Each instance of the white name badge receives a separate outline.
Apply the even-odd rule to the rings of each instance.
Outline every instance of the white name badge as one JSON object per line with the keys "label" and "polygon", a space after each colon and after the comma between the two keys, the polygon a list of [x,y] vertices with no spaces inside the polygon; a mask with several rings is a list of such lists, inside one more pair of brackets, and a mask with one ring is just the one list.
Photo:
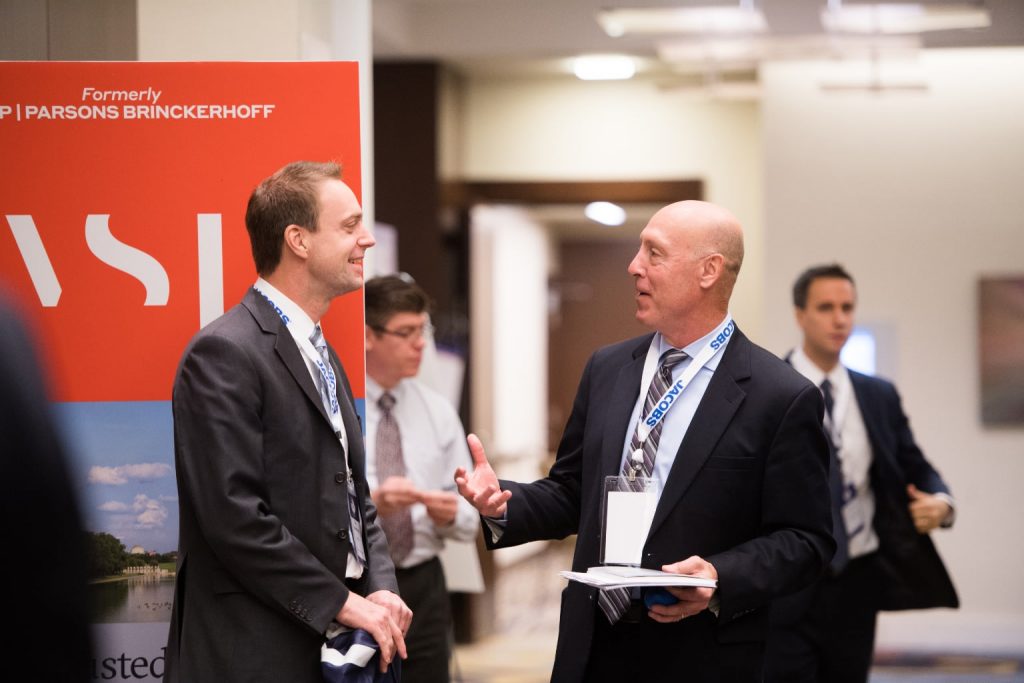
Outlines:
{"label": "white name badge", "polygon": [[639,477],[632,481],[620,476],[605,477],[604,493],[603,538],[601,564],[637,566],[641,564],[643,550],[657,506],[658,499],[652,479]]}

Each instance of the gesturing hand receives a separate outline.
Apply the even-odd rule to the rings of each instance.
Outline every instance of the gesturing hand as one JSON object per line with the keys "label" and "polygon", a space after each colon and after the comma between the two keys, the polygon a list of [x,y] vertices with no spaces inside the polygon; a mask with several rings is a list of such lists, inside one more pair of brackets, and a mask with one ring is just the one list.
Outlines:
{"label": "gesturing hand", "polygon": [[483,515],[489,517],[500,518],[504,516],[507,508],[507,502],[511,496],[511,492],[500,490],[498,480],[486,457],[482,443],[475,434],[469,434],[466,439],[472,456],[474,467],[472,474],[460,467],[456,470],[454,478],[460,494],[468,501]]}

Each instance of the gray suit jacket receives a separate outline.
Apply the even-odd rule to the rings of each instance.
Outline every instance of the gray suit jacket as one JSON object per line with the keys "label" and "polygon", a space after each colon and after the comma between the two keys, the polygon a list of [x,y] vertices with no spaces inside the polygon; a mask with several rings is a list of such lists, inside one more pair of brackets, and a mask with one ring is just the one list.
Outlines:
{"label": "gray suit jacket", "polygon": [[[174,433],[180,521],[178,570],[164,681],[195,683],[203,681],[320,681],[319,649],[325,630],[350,593],[344,577],[350,545],[345,458],[298,347],[278,315],[254,289],[240,303],[198,333],[186,349],[178,369],[173,392]],[[353,588],[364,595],[383,589],[397,591],[393,566],[366,486],[363,444],[347,378],[332,350],[332,358],[339,381],[339,397],[350,450],[348,457],[362,509],[369,569]]]}

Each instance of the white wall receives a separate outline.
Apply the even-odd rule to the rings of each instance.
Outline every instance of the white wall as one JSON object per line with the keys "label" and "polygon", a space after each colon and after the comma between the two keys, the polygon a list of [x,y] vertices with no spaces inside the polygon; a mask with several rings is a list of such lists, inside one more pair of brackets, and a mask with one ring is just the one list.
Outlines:
{"label": "white wall", "polygon": [[[371,0],[174,0],[137,0],[138,42],[138,60],[143,61],[355,61],[359,63],[362,158],[361,168],[364,221],[369,225],[374,225],[373,198],[373,121]],[[309,106],[317,106],[312,98]]]}
{"label": "white wall", "polygon": [[744,330],[758,338],[761,327],[763,260],[762,234],[761,161],[758,106],[751,103],[714,103],[691,100],[681,93],[660,90],[652,81],[642,79],[619,82],[582,82],[574,79],[548,77],[529,79],[475,76],[463,80],[458,107],[462,121],[461,134],[456,141],[442,140],[445,147],[455,143],[458,162],[447,162],[446,173],[454,166],[465,180],[505,180],[514,181],[700,179],[705,182],[706,199],[733,209],[747,230],[747,256],[733,302],[733,311]]}
{"label": "white wall", "polygon": [[[532,482],[542,475],[541,464],[547,454],[547,340],[547,286],[550,250],[545,230],[520,207],[480,205],[472,208],[470,270],[471,305],[472,411],[474,421],[471,429],[479,435],[487,450],[488,458],[500,478]],[[538,552],[547,542],[535,542],[494,552],[498,566],[506,566]]]}
{"label": "white wall", "polygon": [[918,612],[885,616],[881,622],[880,645],[911,642],[940,646],[984,638],[989,647],[1024,643],[1024,587],[1019,578],[1024,561],[1024,429],[985,430],[979,420],[976,283],[979,274],[1024,272],[1024,61],[1024,50],[963,51],[927,53],[918,66],[931,87],[926,94],[827,94],[818,87],[830,72],[831,64],[774,64],[762,70],[765,210],[765,337],[773,351],[782,352],[798,341],[787,293],[794,277],[809,264],[840,260],[858,280],[860,320],[888,329],[896,377],[918,441],[952,487],[959,505],[955,530],[933,534],[961,594],[963,608],[957,613]]}
{"label": "white wall", "polygon": [[547,296],[548,244],[543,227],[534,222],[526,212],[516,207],[481,205],[473,208],[471,219],[471,299],[474,429],[478,430],[500,476],[531,480],[538,477],[537,465],[547,452]]}

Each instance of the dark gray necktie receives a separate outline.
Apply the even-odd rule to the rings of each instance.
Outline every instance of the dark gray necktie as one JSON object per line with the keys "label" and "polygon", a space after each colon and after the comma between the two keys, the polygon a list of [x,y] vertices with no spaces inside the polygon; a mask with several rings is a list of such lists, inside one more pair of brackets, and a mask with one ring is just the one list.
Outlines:
{"label": "dark gray necktie", "polygon": [[827,418],[827,427],[825,431],[829,442],[830,453],[829,474],[830,491],[833,499],[833,535],[837,545],[837,549],[830,563],[830,571],[836,575],[844,569],[849,560],[849,539],[842,512],[843,480],[842,470],[837,447],[834,441],[832,430],[834,426],[833,420],[834,398],[832,391],[832,384],[827,377],[820,385],[824,401]]}
{"label": "dark gray necktie", "polygon": [[830,420],[832,419],[834,406],[834,397],[832,393],[832,384],[828,378],[827,378],[822,381],[820,387],[824,400],[826,412]]}
{"label": "dark gray necktie", "polygon": [[[653,472],[657,451],[664,422],[664,418],[652,429],[641,445],[638,426],[645,421],[658,402],[672,384],[672,369],[689,356],[681,350],[673,349],[662,354],[659,367],[651,381],[639,422],[630,444],[631,455],[624,459],[622,474],[628,481],[633,470],[632,453],[642,447],[643,459],[640,469],[636,473],[635,490],[641,490],[642,484],[640,478],[649,478]],[[599,590],[598,599],[599,606],[611,624],[617,623],[627,611],[630,603],[630,589],[626,588]]]}

